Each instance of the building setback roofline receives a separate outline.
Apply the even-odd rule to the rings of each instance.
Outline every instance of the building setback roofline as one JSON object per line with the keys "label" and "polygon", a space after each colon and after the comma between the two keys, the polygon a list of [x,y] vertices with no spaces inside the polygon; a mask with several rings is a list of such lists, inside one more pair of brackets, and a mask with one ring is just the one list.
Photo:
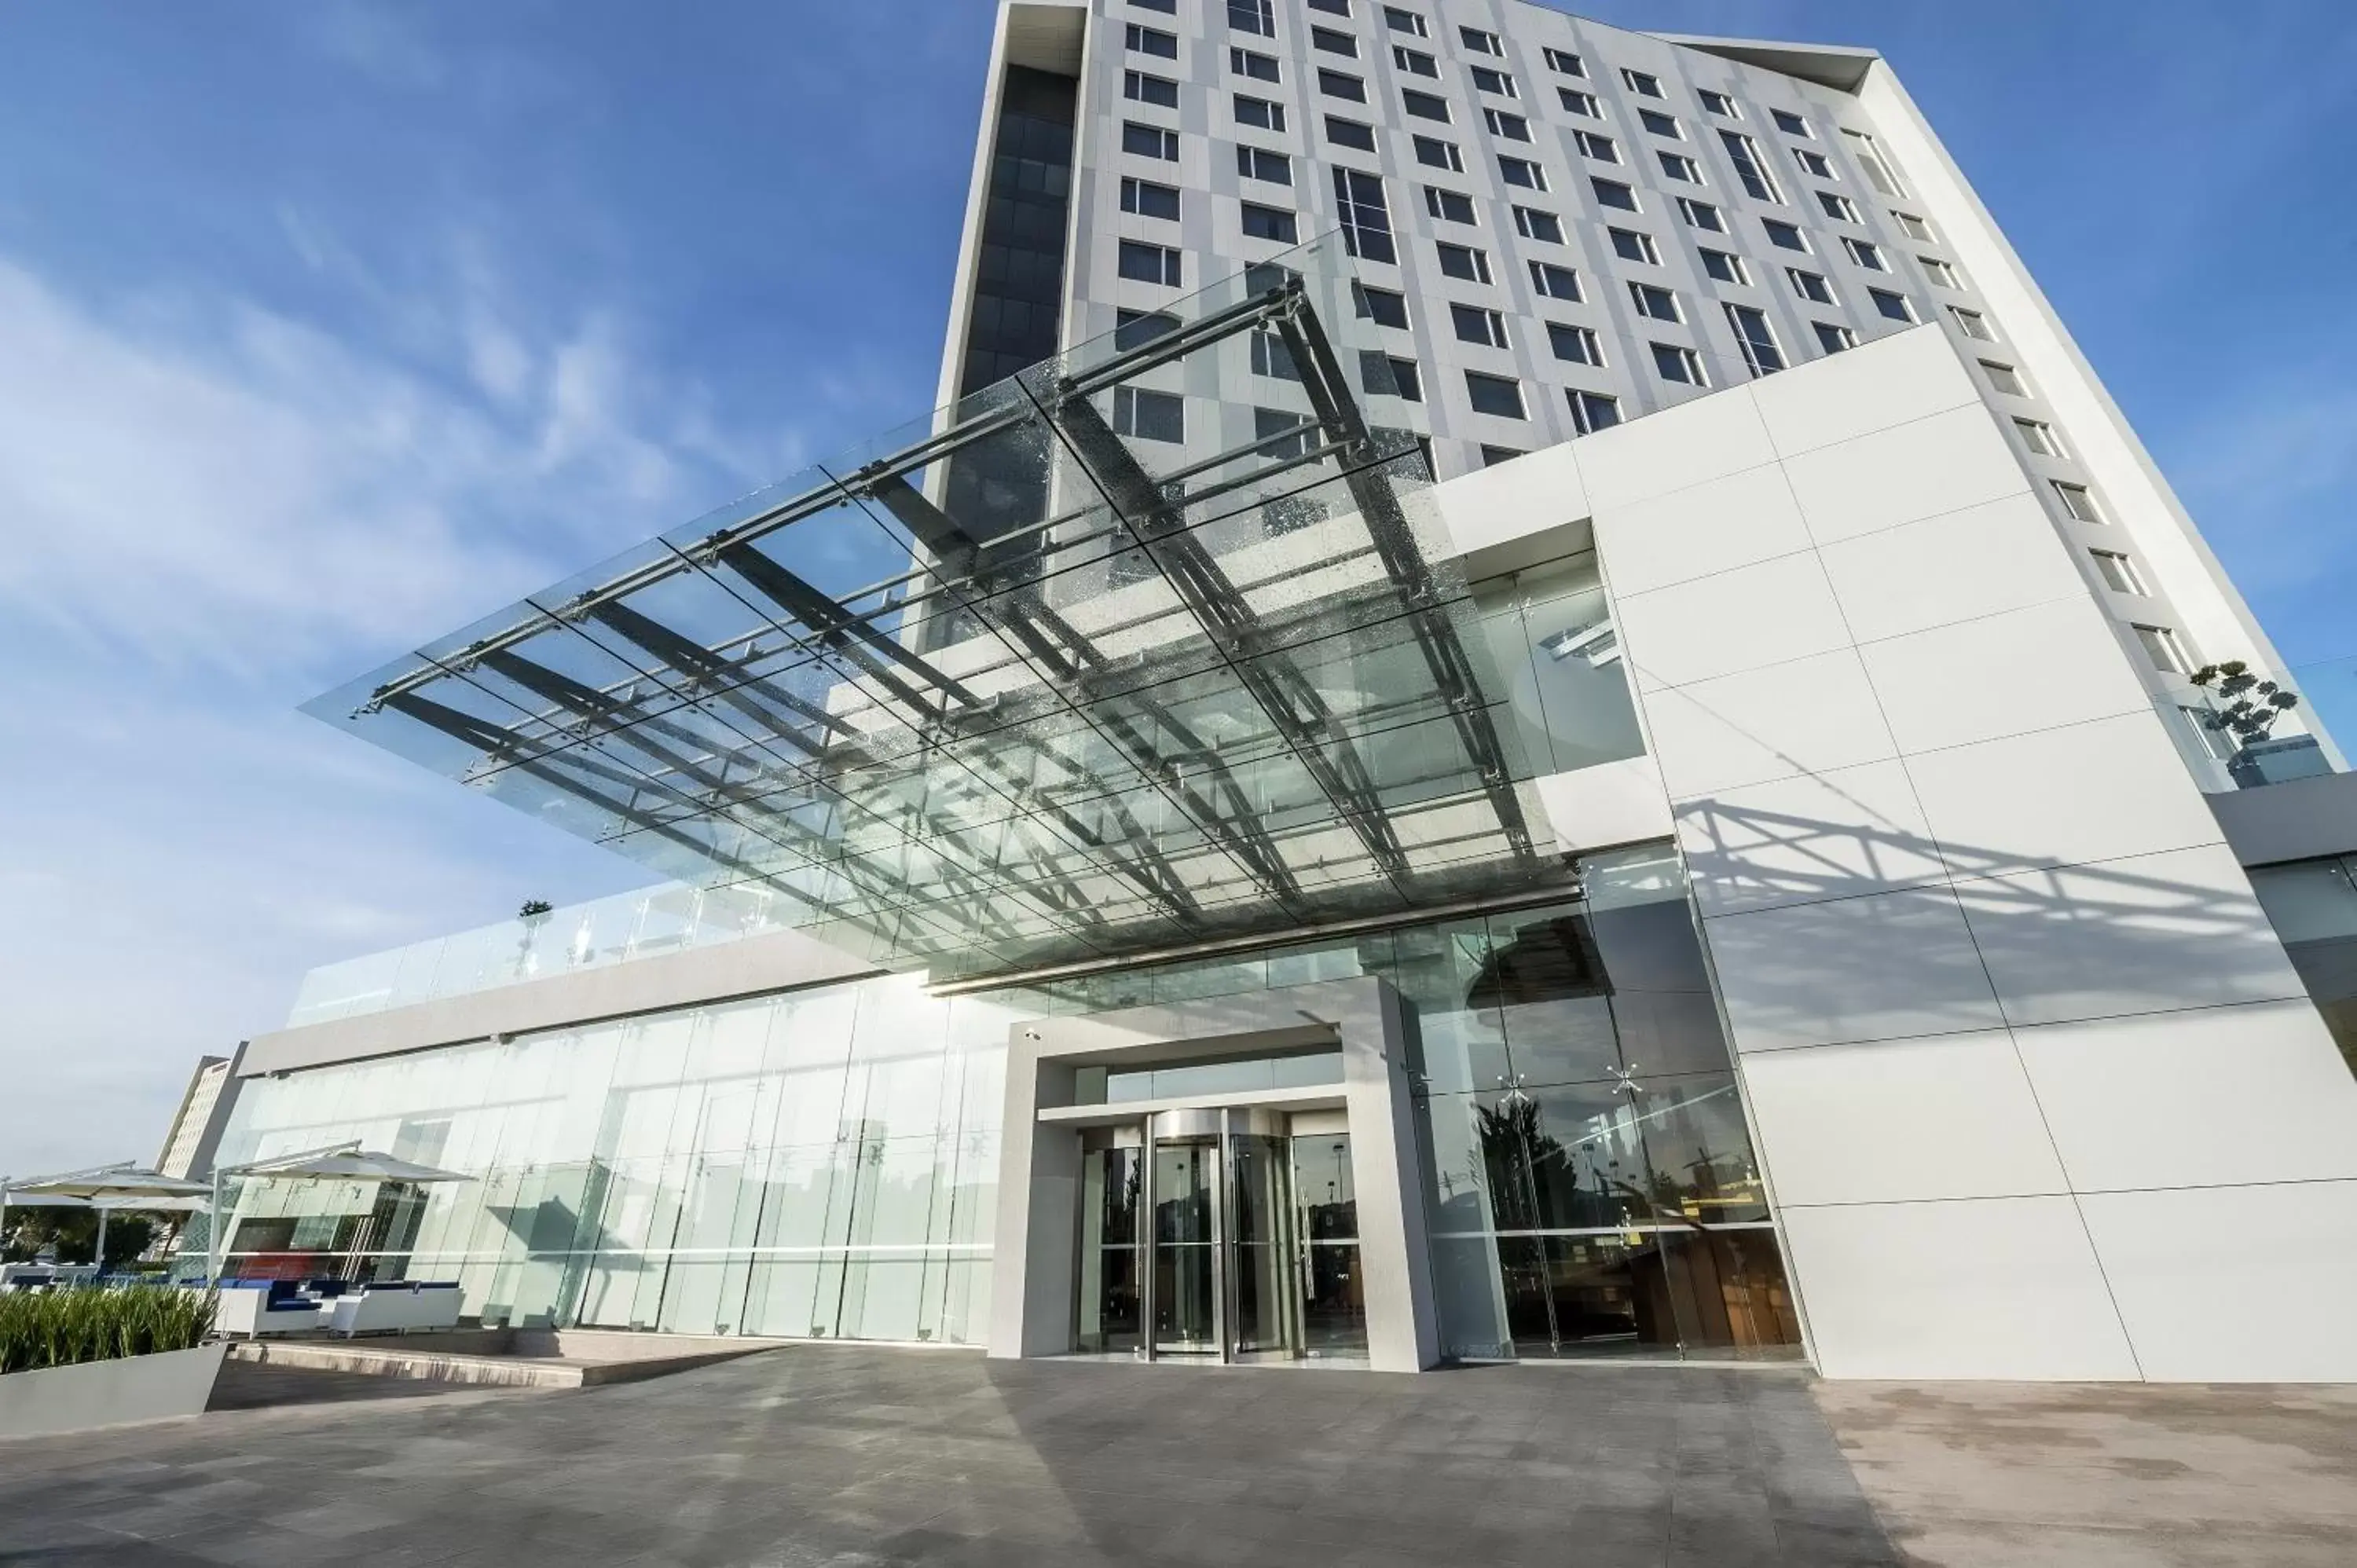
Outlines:
{"label": "building setback roofline", "polygon": [[1857,92],[1872,67],[1881,57],[1875,49],[1851,46],[1806,44],[1662,33],[1649,35],[1668,43],[1784,74],[1846,92]]}

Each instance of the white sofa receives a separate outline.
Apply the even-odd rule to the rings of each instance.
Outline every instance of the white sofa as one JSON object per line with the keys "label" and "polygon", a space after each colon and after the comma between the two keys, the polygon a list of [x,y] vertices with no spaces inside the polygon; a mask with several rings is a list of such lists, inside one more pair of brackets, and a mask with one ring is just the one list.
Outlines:
{"label": "white sofa", "polygon": [[219,1294],[214,1327],[218,1334],[253,1337],[312,1330],[327,1325],[328,1314],[321,1303],[298,1295],[291,1296],[270,1288],[273,1282],[225,1282]]}
{"label": "white sofa", "polygon": [[339,1296],[328,1304],[332,1315],[328,1323],[332,1332],[348,1337],[364,1333],[456,1327],[458,1323],[463,1292],[455,1283],[398,1283],[389,1285],[372,1284],[357,1293]]}

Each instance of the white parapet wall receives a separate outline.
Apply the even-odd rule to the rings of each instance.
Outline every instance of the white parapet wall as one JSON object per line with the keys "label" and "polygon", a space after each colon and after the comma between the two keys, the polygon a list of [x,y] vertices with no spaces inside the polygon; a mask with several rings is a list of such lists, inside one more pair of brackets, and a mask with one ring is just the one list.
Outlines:
{"label": "white parapet wall", "polygon": [[1832,1377],[2240,1380],[2357,1380],[2346,1303],[2357,1295],[2357,1090],[2136,671],[1950,342],[1919,328],[1440,487],[1449,527],[1476,558],[1553,530],[1594,541],[1701,922],[1818,1366]]}

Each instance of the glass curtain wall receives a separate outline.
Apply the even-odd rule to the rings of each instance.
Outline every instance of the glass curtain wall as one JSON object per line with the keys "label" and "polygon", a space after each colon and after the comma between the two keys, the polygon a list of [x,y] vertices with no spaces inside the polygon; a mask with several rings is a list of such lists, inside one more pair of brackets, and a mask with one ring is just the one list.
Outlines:
{"label": "glass curtain wall", "polygon": [[246,1086],[221,1158],[230,1165],[351,1139],[477,1177],[434,1187],[370,1231],[378,1200],[332,1186],[248,1181],[235,1195],[229,1271],[457,1280],[486,1322],[608,1326],[677,1331],[979,1342],[985,1329],[1007,1028],[1026,1013],[1015,998],[931,999],[912,979],[898,977],[253,1081]]}

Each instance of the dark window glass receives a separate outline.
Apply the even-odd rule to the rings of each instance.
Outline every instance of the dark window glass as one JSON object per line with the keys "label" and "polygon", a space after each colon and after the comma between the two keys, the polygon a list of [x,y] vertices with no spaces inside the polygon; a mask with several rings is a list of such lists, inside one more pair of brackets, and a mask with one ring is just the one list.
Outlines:
{"label": "dark window glass", "polygon": [[1357,51],[1356,40],[1349,35],[1326,27],[1313,26],[1311,32],[1313,45],[1320,49],[1355,58]]}
{"label": "dark window glass", "polygon": [[1246,202],[1242,204],[1243,231],[1247,237],[1294,243],[1297,238],[1296,217],[1294,213]]}
{"label": "dark window glass", "polygon": [[1176,220],[1180,217],[1180,192],[1176,188],[1131,177],[1122,179],[1120,195],[1122,209],[1138,215]]}
{"label": "dark window glass", "polygon": [[1130,100],[1174,109],[1178,103],[1178,87],[1175,81],[1144,72],[1132,70],[1125,72],[1125,96]]}
{"label": "dark window glass", "polygon": [[1274,36],[1275,32],[1272,0],[1228,0],[1229,26],[1233,29],[1263,36]]}
{"label": "dark window glass", "polygon": [[1403,106],[1408,114],[1448,124],[1451,118],[1448,102],[1437,96],[1412,90],[1402,90]]}
{"label": "dark window glass", "polygon": [[1582,297],[1577,274],[1572,269],[1551,263],[1534,261],[1529,263],[1534,288],[1543,296],[1577,301]]}
{"label": "dark window glass", "polygon": [[1351,74],[1321,68],[1318,72],[1319,90],[1325,94],[1358,102],[1368,102],[1363,79]]}
{"label": "dark window glass", "polygon": [[1278,62],[1272,57],[1239,48],[1232,48],[1230,51],[1230,67],[1234,73],[1253,79],[1273,82],[1280,80]]}
{"label": "dark window glass", "polygon": [[1119,242],[1117,269],[1122,278],[1170,286],[1178,286],[1181,281],[1179,253],[1167,247],[1125,240]]}
{"label": "dark window glass", "polygon": [[1353,291],[1359,315],[1382,326],[1404,329],[1409,326],[1405,296],[1393,291],[1376,288],[1354,283]]}
{"label": "dark window glass", "polygon": [[1469,398],[1474,411],[1487,414],[1519,420],[1526,417],[1519,382],[1512,379],[1468,371],[1466,376]]}
{"label": "dark window glass", "polygon": [[1653,110],[1641,108],[1639,112],[1640,122],[1650,133],[1682,140],[1683,133],[1676,120],[1671,116]]}
{"label": "dark window glass", "polygon": [[1172,34],[1137,24],[1128,24],[1125,29],[1125,42],[1128,49],[1159,58],[1176,59],[1178,53],[1177,38]]}
{"label": "dark window glass", "polygon": [[1443,242],[1436,246],[1440,267],[1444,274],[1468,281],[1487,284],[1491,281],[1486,255],[1474,248]]}
{"label": "dark window glass", "polygon": [[1242,177],[1275,183],[1288,185],[1292,183],[1289,156],[1268,149],[1240,145],[1236,148],[1238,171]]}
{"label": "dark window glass", "polygon": [[1114,392],[1114,428],[1117,434],[1135,438],[1176,444],[1184,442],[1184,401],[1176,394],[1127,386],[1117,386]]}
{"label": "dark window glass", "polygon": [[1591,179],[1597,200],[1603,206],[1629,211],[1640,210],[1634,189],[1626,184],[1604,179]]}
{"label": "dark window glass", "polygon": [[1351,255],[1383,263],[1396,263],[1396,252],[1381,178],[1362,171],[1336,167],[1333,172],[1340,222]]}
{"label": "dark window glass", "polygon": [[1114,341],[1116,348],[1125,350],[1135,348],[1178,328],[1181,324],[1177,317],[1165,313],[1122,309],[1117,312]]}
{"label": "dark window glass", "polygon": [[1239,94],[1234,97],[1234,113],[1237,123],[1275,132],[1285,131],[1286,123],[1284,105],[1266,100]]}
{"label": "dark window glass", "polygon": [[1372,129],[1366,124],[1329,114],[1325,120],[1327,139],[1332,144],[1371,153],[1375,150],[1375,140]]}
{"label": "dark window glass", "polygon": [[1461,193],[1426,187],[1425,192],[1427,211],[1435,218],[1459,223],[1470,224],[1476,222],[1475,209],[1469,198]]}
{"label": "dark window glass", "polygon": [[1172,131],[1125,121],[1123,133],[1123,149],[1125,153],[1175,162],[1178,156],[1178,134]]}

